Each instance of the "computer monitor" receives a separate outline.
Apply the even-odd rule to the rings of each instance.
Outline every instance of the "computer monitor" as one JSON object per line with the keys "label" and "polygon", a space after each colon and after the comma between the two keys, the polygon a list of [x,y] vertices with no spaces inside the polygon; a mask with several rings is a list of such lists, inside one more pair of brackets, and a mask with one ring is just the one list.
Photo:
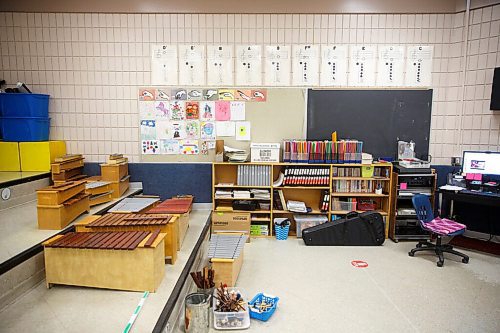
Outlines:
{"label": "computer monitor", "polygon": [[464,151],[463,155],[462,166],[462,172],[466,174],[467,173],[477,173],[489,175],[496,175],[500,176],[500,152],[471,151]]}

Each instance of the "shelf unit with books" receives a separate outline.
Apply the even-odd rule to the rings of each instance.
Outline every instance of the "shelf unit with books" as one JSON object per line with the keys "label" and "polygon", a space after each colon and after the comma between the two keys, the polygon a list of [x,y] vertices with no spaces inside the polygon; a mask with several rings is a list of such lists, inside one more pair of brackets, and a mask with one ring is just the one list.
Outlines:
{"label": "shelf unit with books", "polygon": [[[289,217],[292,222],[290,229],[290,236],[294,236],[296,228],[293,214],[325,215],[329,221],[345,216],[350,211],[362,212],[368,210],[374,210],[380,213],[385,219],[390,215],[391,203],[390,197],[392,189],[391,182],[392,164],[388,163],[360,164],[351,163],[347,164],[317,164],[295,163],[236,163],[225,162],[213,164],[213,207],[214,211],[250,212],[253,220],[259,224],[268,223],[269,237],[274,234],[272,221],[277,217]],[[249,200],[261,203],[270,203],[269,209],[259,209],[252,211],[232,210],[231,204],[236,198],[220,198],[216,196],[216,190],[234,190],[269,189],[270,199],[266,200],[256,199]],[[265,176],[266,183],[264,186],[255,184],[239,185],[238,169],[247,166],[267,166],[271,172]],[[287,208],[288,200],[304,202],[312,211],[305,213],[290,212]],[[346,185],[338,182],[349,182],[349,189],[342,192],[337,191],[339,184]],[[288,169],[288,182],[285,181],[285,174]],[[386,238],[388,230],[388,221],[386,221]],[[350,190],[359,191],[364,192],[354,192]]]}

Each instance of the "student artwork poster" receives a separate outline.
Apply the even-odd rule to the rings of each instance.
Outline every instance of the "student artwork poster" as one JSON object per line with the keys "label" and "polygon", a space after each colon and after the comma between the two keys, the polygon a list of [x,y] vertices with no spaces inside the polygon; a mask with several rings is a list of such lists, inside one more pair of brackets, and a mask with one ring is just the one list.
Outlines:
{"label": "student artwork poster", "polygon": [[161,154],[173,155],[181,153],[180,152],[180,144],[179,140],[160,140],[160,148]]}
{"label": "student artwork poster", "polygon": [[154,120],[141,120],[140,127],[141,139],[144,140],[155,140],[156,138],[156,121]]}
{"label": "student artwork poster", "polygon": [[185,107],[185,102],[183,101],[173,101],[171,102],[170,103],[170,115],[171,113],[170,119],[173,120],[183,120],[186,118]]}
{"label": "student artwork poster", "polygon": [[201,135],[201,139],[210,140],[214,140],[216,136],[215,135],[215,123],[213,122],[201,122],[201,131],[200,129]]}
{"label": "student artwork poster", "polygon": [[159,144],[158,140],[143,140],[141,141],[142,147],[142,154],[160,154]]}
{"label": "student artwork poster", "polygon": [[181,140],[180,143],[180,153],[183,155],[195,155],[199,154],[199,151],[198,140]]}
{"label": "student artwork poster", "polygon": [[200,116],[200,120],[205,121],[211,121],[215,120],[215,102],[211,101],[205,101],[199,103]]}
{"label": "student artwork poster", "polygon": [[190,121],[186,121],[186,138],[189,139],[198,139],[200,136],[200,122],[196,120],[192,120]]}

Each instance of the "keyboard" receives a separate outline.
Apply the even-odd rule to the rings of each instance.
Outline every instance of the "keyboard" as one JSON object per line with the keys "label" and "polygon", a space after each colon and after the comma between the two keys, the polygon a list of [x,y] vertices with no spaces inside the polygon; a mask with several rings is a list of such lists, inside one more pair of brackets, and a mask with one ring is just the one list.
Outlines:
{"label": "keyboard", "polygon": [[467,190],[463,190],[458,193],[461,193],[470,194],[482,196],[496,197],[500,197],[500,193],[486,192],[477,191]]}

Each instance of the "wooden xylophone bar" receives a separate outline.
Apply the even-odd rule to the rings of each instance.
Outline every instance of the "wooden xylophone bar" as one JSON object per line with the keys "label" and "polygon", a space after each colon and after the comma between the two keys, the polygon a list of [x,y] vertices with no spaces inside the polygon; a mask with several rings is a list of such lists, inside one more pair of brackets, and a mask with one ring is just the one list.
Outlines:
{"label": "wooden xylophone bar", "polygon": [[152,233],[148,231],[133,231],[111,232],[87,232],[83,233],[73,232],[67,234],[53,242],[45,245],[46,247],[63,248],[101,249],[128,250],[133,250],[147,237],[151,234],[144,247],[150,247],[160,232],[159,228]]}
{"label": "wooden xylophone bar", "polygon": [[100,227],[123,226],[142,226],[161,225],[165,225],[171,220],[172,216],[164,214],[159,215],[137,214],[122,214],[115,213],[111,214],[107,214],[92,222],[87,225],[89,227]]}

